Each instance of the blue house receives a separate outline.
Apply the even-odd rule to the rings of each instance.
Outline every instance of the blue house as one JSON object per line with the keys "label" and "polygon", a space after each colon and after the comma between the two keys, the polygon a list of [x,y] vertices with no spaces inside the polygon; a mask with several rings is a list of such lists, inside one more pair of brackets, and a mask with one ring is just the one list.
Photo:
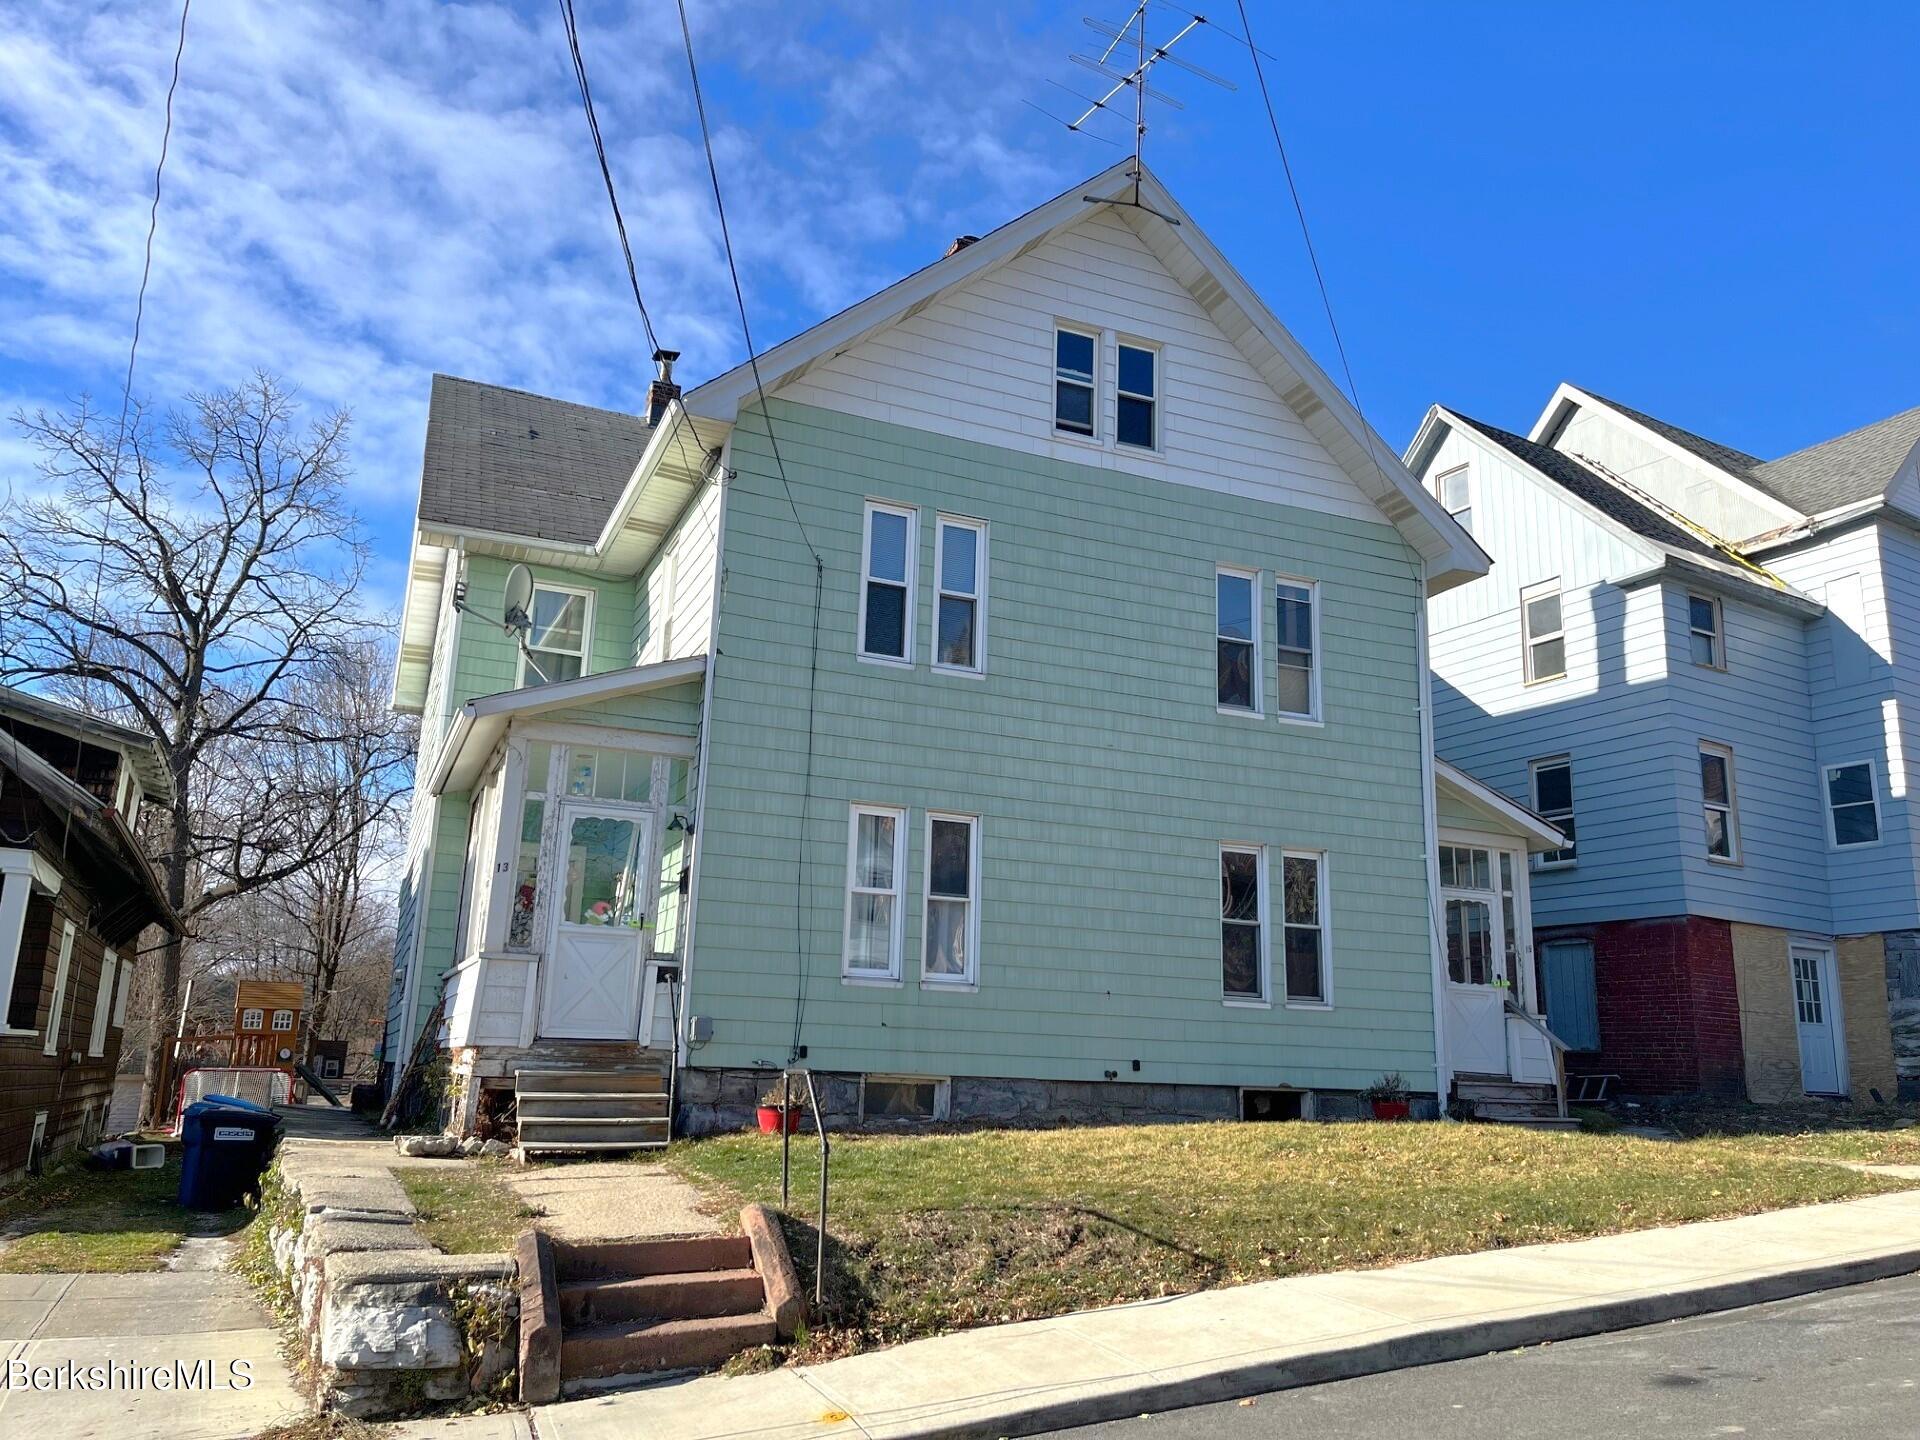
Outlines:
{"label": "blue house", "polygon": [[1429,600],[1437,752],[1551,819],[1570,837],[1566,848],[1534,856],[1535,961],[1551,1027],[1574,1048],[1573,1069],[1612,1076],[1624,1093],[1724,1092],[1775,1101],[1806,1094],[1867,1098],[1920,1087],[1920,835],[1908,810],[1920,731],[1920,407],[1773,461],[1750,455],[1565,383],[1523,435],[1435,405],[1405,455],[1410,469],[1495,560],[1490,574]]}

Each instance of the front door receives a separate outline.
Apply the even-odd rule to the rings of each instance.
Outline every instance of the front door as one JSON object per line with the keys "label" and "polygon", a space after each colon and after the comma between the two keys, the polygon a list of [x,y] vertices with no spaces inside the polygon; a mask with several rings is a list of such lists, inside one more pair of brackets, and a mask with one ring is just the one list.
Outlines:
{"label": "front door", "polygon": [[1808,1094],[1841,1095],[1846,1093],[1838,1047],[1837,987],[1835,983],[1833,952],[1824,946],[1795,943],[1789,948],[1803,1086]]}
{"label": "front door", "polygon": [[576,802],[563,809],[551,892],[554,912],[543,985],[540,1034],[554,1038],[630,1040],[637,1037],[646,932],[645,868],[650,851],[650,818],[646,813],[615,806]]}
{"label": "front door", "polygon": [[1446,1011],[1449,1050],[1453,1070],[1470,1074],[1504,1075],[1508,1073],[1505,1000],[1511,981],[1507,975],[1503,908],[1496,878],[1497,854],[1488,848],[1441,844],[1440,859],[1447,964]]}

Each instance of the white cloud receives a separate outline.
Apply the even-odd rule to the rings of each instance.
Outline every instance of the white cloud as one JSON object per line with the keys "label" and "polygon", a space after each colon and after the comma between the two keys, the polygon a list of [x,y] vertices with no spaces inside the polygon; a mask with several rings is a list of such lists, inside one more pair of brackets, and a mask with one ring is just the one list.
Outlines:
{"label": "white cloud", "polygon": [[[386,530],[411,511],[430,371],[441,369],[602,404],[637,408],[649,368],[554,10],[545,4],[201,0],[192,9],[135,389],[162,402],[263,366],[296,384],[310,402],[354,411],[357,494]],[[1057,190],[1061,174],[1114,159],[1074,149],[1047,165],[1018,105],[1058,63],[1055,51],[970,8],[854,2],[829,11],[763,0],[727,0],[694,8],[702,79],[757,341],[765,346],[936,256],[950,233],[993,225]],[[35,399],[83,389],[118,399],[178,11],[164,4],[76,0],[13,18],[0,46],[0,377]],[[643,285],[657,329],[695,378],[734,363],[741,347],[672,5],[652,0],[620,14],[583,4],[581,35]],[[7,446],[0,463],[12,474],[20,448]]]}

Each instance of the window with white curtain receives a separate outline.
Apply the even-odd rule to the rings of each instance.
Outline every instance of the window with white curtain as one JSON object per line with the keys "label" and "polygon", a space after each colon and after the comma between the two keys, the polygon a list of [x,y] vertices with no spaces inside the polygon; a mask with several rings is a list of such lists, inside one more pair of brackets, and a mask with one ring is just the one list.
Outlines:
{"label": "window with white curtain", "polygon": [[889,807],[854,805],[850,812],[848,893],[843,978],[858,980],[899,980],[904,924],[903,890],[906,847],[906,810]]}

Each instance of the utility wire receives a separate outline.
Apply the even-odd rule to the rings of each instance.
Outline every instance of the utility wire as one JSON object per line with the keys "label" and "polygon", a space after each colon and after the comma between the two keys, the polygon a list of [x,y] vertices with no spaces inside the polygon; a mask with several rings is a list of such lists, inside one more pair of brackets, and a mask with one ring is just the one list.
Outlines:
{"label": "utility wire", "polygon": [[1236,0],[1245,36],[1239,37],[1248,48],[1265,110],[1327,319],[1346,380],[1348,392],[1361,423],[1368,455],[1382,475],[1386,473],[1373,449],[1375,432],[1365,416],[1346,349],[1337,324],[1329,292],[1311,235],[1303,204],[1280,131],[1261,59],[1266,52],[1256,45],[1244,0]]}
{"label": "utility wire", "polygon": [[779,478],[798,531],[814,563],[814,589],[808,690],[807,741],[795,876],[795,902],[796,987],[793,1032],[788,1064],[801,1057],[808,956],[805,938],[805,883],[807,848],[807,826],[810,815],[816,750],[815,729],[819,665],[819,643],[824,587],[824,561],[811,540],[795,502],[782,459],[752,337],[727,220],[708,119],[700,84],[685,0],[676,0],[691,84],[724,247],[762,421]]}
{"label": "utility wire", "polygon": [[171,76],[166,94],[162,142],[154,173],[153,190],[140,284],[123,388],[123,398],[116,445],[115,468],[117,472],[120,447],[123,443],[144,311],[144,303],[150,277],[164,170],[170,146],[174,99],[180,77],[191,0],[183,0]]}

